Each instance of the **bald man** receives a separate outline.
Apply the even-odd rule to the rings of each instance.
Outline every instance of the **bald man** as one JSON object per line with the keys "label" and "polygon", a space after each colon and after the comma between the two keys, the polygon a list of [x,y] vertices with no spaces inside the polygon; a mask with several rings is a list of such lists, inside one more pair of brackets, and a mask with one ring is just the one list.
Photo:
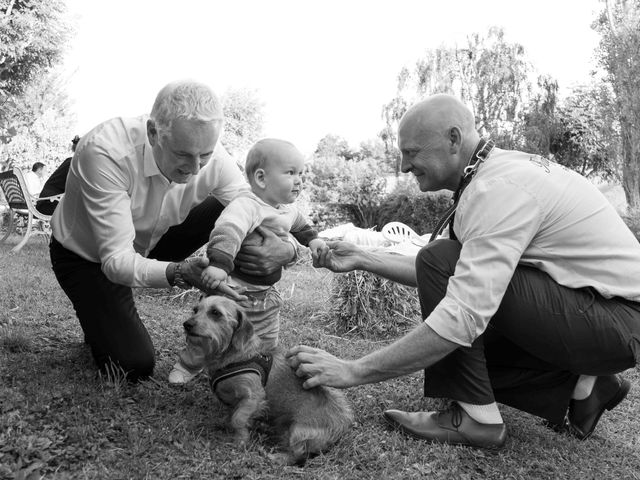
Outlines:
{"label": "bald man", "polygon": [[[73,305],[88,344],[100,370],[111,374],[120,371],[132,381],[151,376],[155,362],[155,350],[148,332],[138,314],[132,292],[132,287],[167,288],[174,285],[183,288],[197,287],[207,291],[201,280],[202,271],[209,264],[206,258],[185,259],[207,242],[208,236],[224,206],[239,194],[250,190],[236,163],[218,142],[223,126],[223,113],[220,101],[207,85],[187,80],[169,83],[157,95],[150,114],[132,118],[115,118],[102,123],[83,136],[76,148],[67,177],[65,194],[51,219],[52,233],[50,256],[56,278]],[[269,275],[296,257],[294,245],[263,230],[264,237],[254,238],[242,249],[241,266],[256,275]]]}
{"label": "bald man", "polygon": [[424,322],[410,333],[386,347],[355,360],[341,360],[321,350],[305,346],[293,347],[287,357],[308,388],[321,384],[342,388],[381,381],[425,368],[425,396],[453,399],[449,408],[438,412],[385,411],[385,419],[406,433],[430,441],[490,448],[503,447],[508,433],[496,402],[542,417],[559,430],[566,429],[581,440],[590,437],[604,411],[612,409],[627,396],[631,383],[616,374],[635,366],[640,354],[640,245],[604,196],[585,178],[540,156],[498,149],[477,134],[473,114],[455,97],[436,94],[410,108],[400,121],[399,136],[403,172],[413,174],[422,191],[453,190],[458,203],[448,239],[435,240],[421,250],[415,259],[384,253],[365,252],[346,242],[328,243],[331,249],[315,258],[315,264],[339,272],[362,269],[417,288]]}

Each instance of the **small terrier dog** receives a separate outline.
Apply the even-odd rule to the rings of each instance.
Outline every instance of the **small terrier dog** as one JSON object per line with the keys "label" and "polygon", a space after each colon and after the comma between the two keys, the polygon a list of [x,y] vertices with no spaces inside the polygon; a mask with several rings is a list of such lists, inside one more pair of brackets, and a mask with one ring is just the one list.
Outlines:
{"label": "small terrier dog", "polygon": [[249,438],[249,429],[255,420],[263,418],[279,438],[287,453],[279,458],[283,463],[303,465],[309,457],[325,451],[345,433],[353,422],[353,416],[350,406],[340,391],[321,386],[306,390],[302,386],[303,382],[287,364],[282,353],[277,349],[270,352],[262,352],[260,339],[254,332],[252,324],[246,319],[243,309],[233,300],[220,296],[210,296],[202,298],[194,309],[193,314],[183,325],[190,342],[199,344],[206,353],[206,364],[213,393],[225,404],[233,408],[226,422],[234,433],[235,442],[243,446]]}

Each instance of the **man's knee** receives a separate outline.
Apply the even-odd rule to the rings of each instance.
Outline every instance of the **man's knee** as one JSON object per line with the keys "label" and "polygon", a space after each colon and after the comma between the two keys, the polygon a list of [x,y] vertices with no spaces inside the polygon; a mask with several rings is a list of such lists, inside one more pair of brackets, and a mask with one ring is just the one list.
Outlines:
{"label": "man's knee", "polygon": [[418,274],[422,271],[436,272],[447,277],[452,276],[460,254],[461,244],[454,240],[444,239],[440,239],[428,244],[420,250],[416,258],[416,270]]}
{"label": "man's knee", "polygon": [[129,381],[134,382],[145,379],[152,376],[155,365],[155,355],[153,349],[150,350],[141,348],[135,355],[129,355],[119,358],[113,358],[109,356],[99,359],[95,359],[101,372],[112,378],[126,377]]}
{"label": "man's knee", "polygon": [[416,258],[416,278],[419,298],[423,317],[426,318],[445,295],[449,279],[453,275],[460,251],[461,245],[456,241],[444,239],[437,240],[422,248]]}

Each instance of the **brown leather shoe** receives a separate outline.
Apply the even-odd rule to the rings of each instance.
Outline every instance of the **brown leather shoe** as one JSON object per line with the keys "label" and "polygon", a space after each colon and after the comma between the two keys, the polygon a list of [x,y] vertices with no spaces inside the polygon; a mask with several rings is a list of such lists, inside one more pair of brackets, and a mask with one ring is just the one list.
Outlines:
{"label": "brown leather shoe", "polygon": [[388,410],[384,412],[385,419],[392,425],[404,432],[419,439],[424,439],[429,441],[454,445],[462,445],[480,448],[501,448],[505,443],[507,434],[505,424],[482,424],[472,419],[457,403],[453,403],[448,409],[437,412],[405,412],[397,410]]}
{"label": "brown leather shoe", "polygon": [[630,382],[615,375],[598,376],[591,393],[586,399],[580,400],[571,400],[569,404],[568,419],[569,430],[573,435],[582,440],[587,439],[593,432],[600,418],[605,410],[611,410],[617,406],[626,396],[630,389]]}

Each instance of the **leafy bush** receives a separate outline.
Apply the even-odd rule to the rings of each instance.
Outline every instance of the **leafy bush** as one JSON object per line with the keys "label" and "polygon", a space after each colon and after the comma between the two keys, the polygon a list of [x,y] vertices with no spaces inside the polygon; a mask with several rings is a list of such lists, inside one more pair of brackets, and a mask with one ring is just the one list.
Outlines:
{"label": "leafy bush", "polygon": [[340,225],[352,222],[352,220],[348,212],[339,205],[313,202],[315,203],[311,203],[311,208],[308,215],[317,231],[321,231]]}
{"label": "leafy bush", "polygon": [[342,157],[320,157],[310,164],[305,175],[306,188],[314,202],[335,208],[357,226],[363,228],[371,228],[377,224],[377,213],[386,193],[386,177],[385,165],[378,161],[370,158],[359,160],[347,160]]}
{"label": "leafy bush", "polygon": [[379,207],[377,223],[380,227],[392,221],[401,222],[409,226],[421,235],[432,232],[438,221],[447,208],[451,205],[451,192],[445,191],[422,193],[418,189],[414,181],[409,182],[400,182],[394,191],[386,197]]}

